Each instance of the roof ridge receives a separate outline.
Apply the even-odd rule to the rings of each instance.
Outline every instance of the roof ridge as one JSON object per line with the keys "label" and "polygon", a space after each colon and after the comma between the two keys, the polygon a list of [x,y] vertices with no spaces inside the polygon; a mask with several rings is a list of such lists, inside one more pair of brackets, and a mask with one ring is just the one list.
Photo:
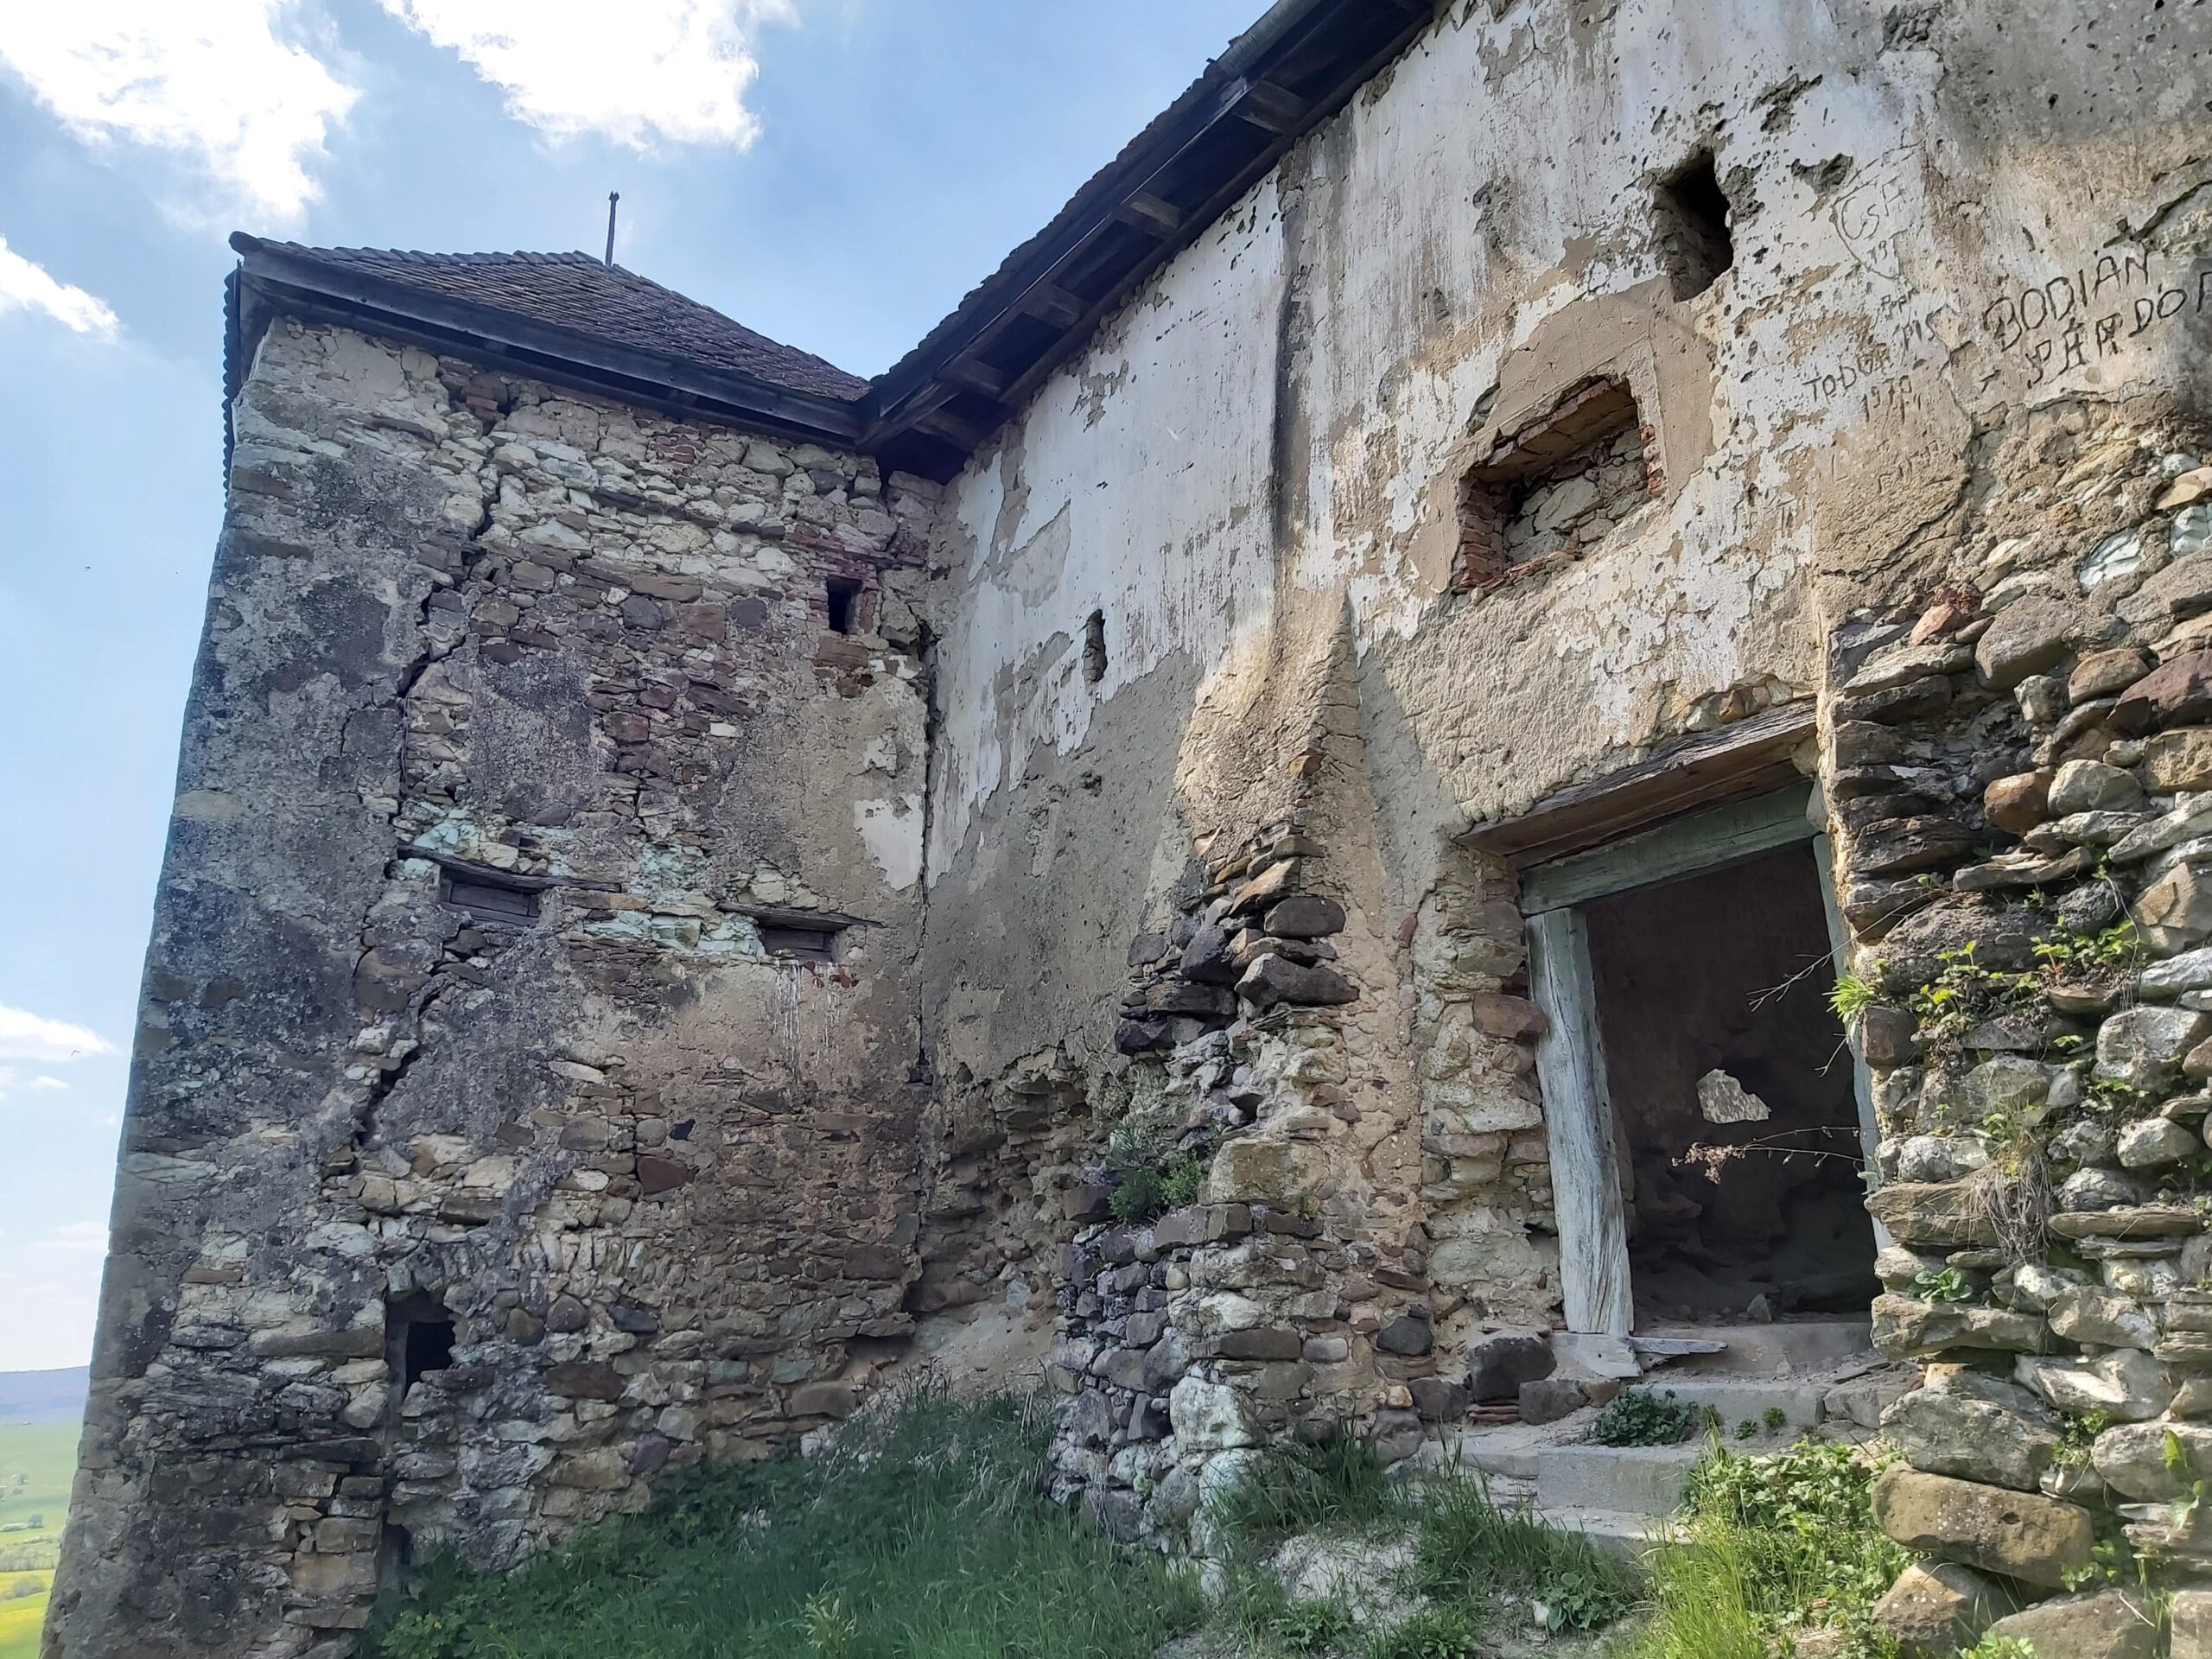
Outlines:
{"label": "roof ridge", "polygon": [[439,253],[418,250],[310,245],[289,241],[266,241],[240,233],[232,242],[242,255],[259,250],[490,309],[634,350],[647,350],[709,368],[747,374],[767,384],[850,404],[866,395],[869,383],[816,353],[785,344],[652,277],[580,250]]}

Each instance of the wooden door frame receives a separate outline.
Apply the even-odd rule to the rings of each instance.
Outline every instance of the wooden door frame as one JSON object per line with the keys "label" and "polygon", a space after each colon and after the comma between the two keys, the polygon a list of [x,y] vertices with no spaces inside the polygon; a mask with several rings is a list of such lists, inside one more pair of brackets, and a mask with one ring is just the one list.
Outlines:
{"label": "wooden door frame", "polygon": [[[1801,782],[1762,794],[1694,810],[1603,844],[1529,867],[1522,872],[1522,903],[1529,948],[1531,995],[1548,1021],[1535,1053],[1548,1146],[1567,1326],[1573,1334],[1625,1338],[1634,1327],[1633,1301],[1613,1113],[1609,1094],[1584,909],[1592,900],[1705,873],[1787,847],[1811,842],[1835,969],[1844,972],[1847,932],[1836,908],[1832,859],[1817,790]],[[1850,1039],[1861,1141],[1870,1170],[1876,1135],[1871,1077],[1855,1037]]]}

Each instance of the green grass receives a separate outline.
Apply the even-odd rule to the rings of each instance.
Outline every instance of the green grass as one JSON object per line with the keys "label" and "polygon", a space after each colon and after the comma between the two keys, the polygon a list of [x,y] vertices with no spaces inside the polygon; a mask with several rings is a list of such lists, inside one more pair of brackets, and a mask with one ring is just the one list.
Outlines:
{"label": "green grass", "polygon": [[30,1597],[0,1600],[0,1659],[35,1659],[48,1600],[48,1595],[43,1592]]}
{"label": "green grass", "polygon": [[1592,1631],[1605,1627],[1626,1613],[1637,1600],[1637,1577],[1626,1564],[1600,1550],[1582,1535],[1552,1528],[1525,1507],[1504,1507],[1495,1503],[1483,1478],[1460,1466],[1450,1466],[1426,1484],[1421,1497],[1413,1584],[1438,1608],[1453,1612],[1478,1630],[1495,1622],[1509,1605],[1518,1618],[1549,1633]]}
{"label": "green grass", "polygon": [[1815,1629],[1840,1630],[1848,1659],[1886,1659],[1894,1648],[1866,1617],[1906,1563],[1905,1553],[1880,1532],[1872,1518],[1869,1492],[1877,1467],[1843,1445],[1808,1441],[1771,1457],[1742,1457],[1715,1446],[1694,1476],[1676,1539],[1650,1557],[1650,1617],[1616,1649],[1620,1659],[1766,1659],[1780,1644]]}
{"label": "green grass", "polygon": [[[1624,1616],[1637,1601],[1637,1574],[1579,1535],[1554,1529],[1524,1508],[1500,1506],[1480,1476],[1454,1461],[1413,1483],[1394,1480],[1367,1444],[1344,1437],[1327,1446],[1278,1447],[1213,1502],[1209,1517],[1230,1549],[1215,1626],[1237,1634],[1247,1653],[1263,1655],[1323,1653],[1361,1659],[1490,1659],[1505,1639],[1599,1630]],[[1294,1534],[1313,1534],[1410,1543],[1412,1560],[1378,1585],[1410,1611],[1400,1622],[1361,1629],[1349,1608],[1330,1602],[1292,1601],[1266,1564],[1274,1545]],[[1336,1593],[1349,1599],[1358,1592],[1341,1586]]]}
{"label": "green grass", "polygon": [[[74,1421],[31,1423],[0,1421],[0,1526],[25,1522],[34,1515],[42,1516],[48,1529],[58,1534],[67,1510],[80,1428]],[[0,1544],[18,1535],[0,1535]]]}
{"label": "green grass", "polygon": [[1037,1408],[1005,1397],[969,1403],[919,1399],[869,1424],[853,1424],[823,1456],[691,1472],[664,1484],[645,1514],[611,1522],[505,1576],[474,1576],[446,1560],[430,1563],[405,1597],[382,1608],[370,1651],[384,1659],[938,1659],[1013,1655],[1027,1659],[1150,1659],[1163,1643],[1200,1623],[1205,1612],[1194,1586],[1152,1553],[1121,1549],[1077,1514],[1048,1503],[1039,1488],[1048,1426]]}
{"label": "green grass", "polygon": [[[73,1474],[79,1426],[71,1420],[43,1422],[0,1422],[0,1528],[22,1528],[0,1531],[0,1659],[35,1659]],[[19,1586],[35,1585],[35,1594],[19,1594]],[[27,1524],[35,1518],[41,1523],[35,1529]]]}
{"label": "green grass", "polygon": [[1344,1433],[1319,1446],[1297,1443],[1278,1448],[1213,1500],[1209,1518],[1229,1537],[1248,1546],[1268,1546],[1292,1535],[1325,1527],[1334,1532],[1347,1533],[1407,1514],[1406,1495],[1366,1440]]}
{"label": "green grass", "polygon": [[[1602,1643],[1612,1659],[1770,1659],[1814,1629],[1843,1631],[1850,1659],[1890,1659],[1866,1615],[1904,1565],[1904,1554],[1873,1526],[1868,1495],[1874,1468],[1847,1447],[1808,1442],[1771,1457],[1744,1458],[1715,1447],[1694,1476],[1677,1541],[1650,1556],[1648,1580],[1584,1538],[1494,1501],[1483,1478],[1455,1463],[1408,1482],[1357,1440],[1272,1450],[1213,1503],[1205,1520],[1224,1551],[1215,1604],[1153,1551],[1122,1548],[1042,1493],[1047,1427],[1037,1406],[1006,1396],[962,1404],[929,1396],[851,1424],[820,1457],[692,1471],[664,1484],[645,1513],[612,1521],[504,1576],[472,1574],[448,1560],[433,1561],[378,1608],[369,1659],[1151,1659],[1167,1640],[1203,1628],[1246,1659],[1484,1659],[1571,1637]],[[1316,1534],[1351,1540],[1351,1573],[1319,1600],[1294,1600],[1270,1563],[1285,1537]]]}

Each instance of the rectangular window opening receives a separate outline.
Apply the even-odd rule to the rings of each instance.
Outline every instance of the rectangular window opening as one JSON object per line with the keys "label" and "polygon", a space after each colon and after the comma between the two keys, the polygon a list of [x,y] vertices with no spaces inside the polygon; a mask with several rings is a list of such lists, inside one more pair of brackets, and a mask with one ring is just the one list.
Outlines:
{"label": "rectangular window opening", "polygon": [[772,957],[791,960],[829,962],[836,960],[839,930],[786,925],[763,923],[758,927],[762,947]]}
{"label": "rectangular window opening", "polygon": [[1471,470],[1463,484],[1461,558],[1455,585],[1463,589],[1493,587],[1521,567],[1587,550],[1605,540],[1616,525],[1654,492],[1637,404],[1624,381],[1609,379],[1591,383],[1569,394],[1549,415],[1500,442],[1491,458]]}
{"label": "rectangular window opening", "polygon": [[1656,229],[1662,264],[1669,276],[1675,300],[1687,300],[1707,290],[1732,264],[1734,254],[1730,223],[1730,203],[1718,179],[1714,158],[1710,149],[1702,149],[1659,185],[1655,193]]}
{"label": "rectangular window opening", "polygon": [[448,869],[443,878],[440,899],[448,906],[463,911],[474,919],[517,925],[534,921],[540,914],[540,895],[537,890],[503,883],[493,874]]}
{"label": "rectangular window opening", "polygon": [[857,580],[833,577],[826,581],[826,601],[830,631],[847,636],[859,632],[859,605],[863,584]]}

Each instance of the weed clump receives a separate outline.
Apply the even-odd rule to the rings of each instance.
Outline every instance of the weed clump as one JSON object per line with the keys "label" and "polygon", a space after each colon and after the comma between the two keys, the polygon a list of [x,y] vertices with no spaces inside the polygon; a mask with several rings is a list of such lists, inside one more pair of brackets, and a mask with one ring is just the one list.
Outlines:
{"label": "weed clump", "polygon": [[1623,1651],[1620,1659],[1762,1659],[1817,1629],[1837,1631],[1842,1647],[1825,1649],[1853,1659],[1874,1659],[1891,1651],[1868,1617],[1909,1559],[1874,1523],[1869,1490],[1879,1466],[1840,1444],[1808,1441],[1771,1457],[1743,1457],[1717,1447],[1694,1474],[1675,1547],[1656,1552],[1650,1560],[1652,1616]]}
{"label": "weed clump", "polygon": [[1324,1529],[1339,1532],[1355,1531],[1404,1514],[1408,1495],[1391,1478],[1370,1440],[1341,1433],[1321,1445],[1292,1444],[1272,1452],[1213,1500],[1209,1516],[1224,1537],[1245,1546],[1267,1546],[1294,1534]]}
{"label": "weed clump", "polygon": [[[1240,1652],[1338,1655],[1346,1659],[1489,1659],[1504,1636],[1518,1631],[1591,1633],[1616,1622],[1637,1603],[1637,1579],[1633,1568],[1580,1535],[1550,1527],[1527,1508],[1500,1506],[1480,1476],[1453,1461],[1412,1483],[1394,1480],[1368,1443],[1344,1436],[1326,1446],[1278,1448],[1263,1454],[1237,1483],[1213,1498],[1206,1517],[1227,1551],[1217,1621],[1245,1639]],[[1327,1599],[1293,1598],[1265,1557],[1284,1538],[1307,1533],[1369,1541],[1377,1566],[1356,1586],[1340,1583]]]}
{"label": "weed clump", "polygon": [[1500,1506],[1478,1475],[1452,1468],[1428,1484],[1421,1515],[1412,1574],[1413,1585],[1435,1605],[1474,1620],[1495,1622],[1502,1603],[1514,1600],[1526,1606],[1530,1621],[1548,1632],[1597,1630],[1621,1618],[1637,1601],[1637,1576],[1624,1562],[1602,1551],[1583,1535],[1551,1527],[1527,1508]]}
{"label": "weed clump", "polygon": [[1661,1393],[1642,1389],[1625,1389],[1601,1408],[1592,1424],[1592,1439],[1607,1446],[1656,1446],[1678,1444],[1714,1422],[1712,1413],[1680,1401],[1672,1392]]}

